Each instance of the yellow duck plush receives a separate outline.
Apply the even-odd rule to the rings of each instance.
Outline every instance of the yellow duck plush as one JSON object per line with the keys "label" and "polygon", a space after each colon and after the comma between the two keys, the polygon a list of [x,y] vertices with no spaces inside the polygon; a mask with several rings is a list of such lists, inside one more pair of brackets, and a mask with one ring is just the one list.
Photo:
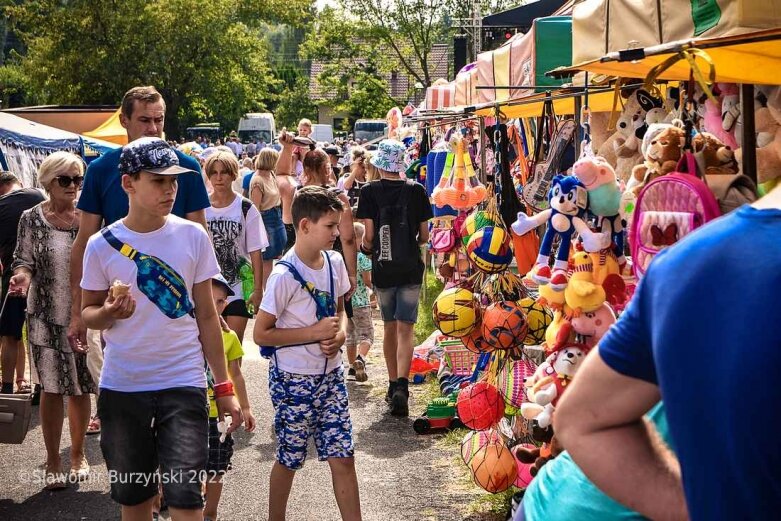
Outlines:
{"label": "yellow duck plush", "polygon": [[546,353],[551,353],[555,351],[565,344],[574,339],[574,331],[570,322],[566,317],[571,310],[566,306],[561,310],[555,312],[551,323],[546,330],[545,335],[545,341],[543,345]]}
{"label": "yellow duck plush", "polygon": [[556,311],[562,310],[565,304],[565,299],[564,292],[554,290],[550,284],[540,285],[538,289],[539,293],[539,298],[537,299],[537,303],[551,310]]}
{"label": "yellow duck plush", "polygon": [[571,316],[579,317],[581,313],[594,311],[600,307],[606,300],[606,293],[603,287],[599,284],[594,283],[593,276],[593,263],[589,254],[585,252],[578,252],[573,256],[574,270],[568,285],[564,292],[566,305],[571,309]]}

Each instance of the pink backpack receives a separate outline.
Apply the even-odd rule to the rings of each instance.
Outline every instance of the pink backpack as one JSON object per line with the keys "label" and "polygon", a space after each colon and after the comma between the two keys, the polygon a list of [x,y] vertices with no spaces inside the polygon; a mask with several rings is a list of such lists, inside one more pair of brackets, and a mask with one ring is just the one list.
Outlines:
{"label": "pink backpack", "polygon": [[[678,171],[658,178],[650,182],[641,190],[636,203],[632,225],[629,236],[634,274],[639,278],[644,274],[653,258],[663,249],[674,244],[697,228],[721,215],[718,202],[704,181],[697,177],[696,163],[693,154],[686,152],[678,164]],[[685,164],[686,171],[681,170]]]}

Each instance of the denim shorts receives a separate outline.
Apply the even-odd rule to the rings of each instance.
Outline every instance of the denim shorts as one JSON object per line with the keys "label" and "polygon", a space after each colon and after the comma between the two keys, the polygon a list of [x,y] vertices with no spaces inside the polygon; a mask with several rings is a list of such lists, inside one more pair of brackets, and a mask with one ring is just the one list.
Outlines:
{"label": "denim shorts", "polygon": [[121,505],[131,506],[143,503],[158,493],[158,482],[162,483],[163,493],[170,507],[185,509],[202,509],[201,482],[205,475],[208,451],[208,407],[205,388],[183,387],[145,392],[123,392],[101,389],[98,401],[98,411],[102,430],[100,444],[109,474],[111,498]]}
{"label": "denim shorts", "polygon": [[383,322],[399,321],[416,324],[417,319],[421,285],[410,285],[387,288],[375,288],[375,294],[376,294]]}
{"label": "denim shorts", "polygon": [[287,242],[287,235],[285,226],[282,222],[281,212],[281,208],[277,206],[261,212],[262,221],[267,233],[269,244],[263,252],[262,256],[263,260],[273,260],[280,257]]}
{"label": "denim shorts", "polygon": [[348,399],[343,370],[341,366],[324,375],[303,375],[290,373],[277,369],[272,362],[269,369],[269,387],[272,403],[275,409],[274,428],[278,444],[276,454],[277,461],[290,470],[296,470],[302,468],[306,459],[308,439],[313,436],[319,460],[324,461],[330,458],[349,458],[354,456],[351,419],[349,414]]}

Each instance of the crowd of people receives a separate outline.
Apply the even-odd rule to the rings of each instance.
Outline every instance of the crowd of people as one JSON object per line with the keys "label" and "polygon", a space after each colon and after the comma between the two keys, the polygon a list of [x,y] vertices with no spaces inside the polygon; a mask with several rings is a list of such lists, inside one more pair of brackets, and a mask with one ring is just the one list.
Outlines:
{"label": "crowd of people", "polygon": [[[374,341],[371,307],[378,304],[385,329],[383,348],[389,377],[386,398],[392,416],[407,417],[412,340],[424,267],[420,247],[427,242],[431,209],[424,187],[404,178],[404,144],[393,140],[382,141],[372,153],[354,142],[344,154],[338,145],[319,146],[308,138],[312,123],[302,120],[297,133],[281,131],[277,148],[221,145],[209,153],[180,150],[161,139],[166,104],[154,86],[129,89],[122,102],[120,121],[127,131],[128,145],[103,155],[86,167],[80,157],[66,152],[53,153],[40,164],[37,188],[23,188],[12,171],[0,175],[0,250],[3,274],[2,343],[2,393],[25,392],[31,392],[24,365],[24,324],[32,362],[32,379],[40,388],[40,416],[47,457],[45,488],[55,490],[91,475],[83,444],[87,433],[98,433],[106,467],[114,474],[157,476],[147,481],[117,479],[111,483],[111,497],[121,505],[122,519],[149,519],[160,510],[162,496],[174,519],[216,519],[224,474],[231,467],[232,433],[243,424],[249,432],[257,426],[241,370],[242,342],[248,335],[269,361],[269,390],[275,418],[257,418],[272,423],[277,439],[276,461],[270,476],[269,519],[284,519],[295,472],[304,464],[308,439],[314,437],[318,458],[329,463],[339,510],[344,519],[361,519],[346,380],[367,381],[366,357]],[[66,398],[71,442],[70,468],[67,475],[59,454]],[[188,480],[165,479],[178,472],[200,477]],[[97,395],[97,409],[92,416],[90,396]],[[246,332],[248,320],[255,317],[254,331]]]}

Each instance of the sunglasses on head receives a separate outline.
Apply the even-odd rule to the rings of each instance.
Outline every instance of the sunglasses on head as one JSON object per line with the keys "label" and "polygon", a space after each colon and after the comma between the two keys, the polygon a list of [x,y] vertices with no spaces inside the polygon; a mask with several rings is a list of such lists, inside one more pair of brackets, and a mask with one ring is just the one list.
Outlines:
{"label": "sunglasses on head", "polygon": [[84,178],[83,176],[77,176],[73,177],[69,176],[56,176],[55,179],[61,188],[66,188],[73,184],[77,187],[81,186]]}

